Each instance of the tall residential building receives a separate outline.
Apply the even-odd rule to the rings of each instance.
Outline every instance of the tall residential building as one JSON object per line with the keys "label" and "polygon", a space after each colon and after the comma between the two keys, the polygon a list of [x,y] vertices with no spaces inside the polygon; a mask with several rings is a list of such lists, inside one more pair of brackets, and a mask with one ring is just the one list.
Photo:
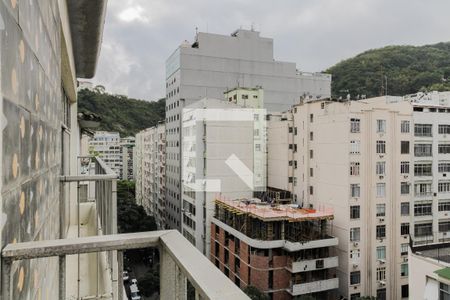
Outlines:
{"label": "tall residential building", "polygon": [[182,154],[181,143],[182,136],[181,127],[181,113],[183,108],[204,97],[222,99],[225,91],[234,86],[262,87],[264,91],[264,107],[270,111],[283,111],[299,101],[300,96],[305,96],[313,98],[329,97],[331,90],[331,76],[326,74],[313,73],[304,73],[297,70],[295,63],[275,61],[273,53],[273,39],[260,37],[259,32],[240,29],[228,36],[208,33],[198,33],[192,45],[186,42],[179,46],[166,61],[166,112],[167,154],[167,190],[166,197],[169,204],[167,224],[172,228],[181,229],[181,158]]}
{"label": "tall residential building", "polygon": [[336,275],[336,269],[338,265],[338,258],[334,248],[338,243],[338,239],[330,235],[332,225],[333,215],[332,211],[300,208],[296,205],[275,205],[255,199],[228,200],[218,197],[215,201],[215,216],[212,220],[211,229],[211,247],[210,260],[228,277],[239,287],[254,286],[274,300],[282,300],[295,299],[299,296],[308,295],[316,299],[331,300],[338,299],[339,280]]}
{"label": "tall residential building", "polygon": [[[275,116],[268,123],[268,188],[288,189],[300,205],[318,207],[324,205],[333,207],[335,215],[333,234],[339,238],[339,253],[340,265],[338,271],[341,295],[353,299],[362,296],[376,296],[380,299],[405,299],[408,288],[408,265],[407,250],[410,233],[416,243],[438,242],[446,239],[449,221],[445,215],[449,212],[450,181],[446,179],[449,163],[450,137],[448,136],[450,121],[448,117],[450,93],[433,93],[401,97],[384,97],[355,101],[340,102],[332,101],[307,101],[295,106],[283,116]],[[282,160],[274,154],[282,145],[287,146],[289,160]]]}
{"label": "tall residential building", "polygon": [[138,204],[142,205],[149,214],[155,217],[155,220],[159,229],[164,229],[166,220],[165,183],[165,161],[166,157],[165,148],[165,126],[163,122],[156,126],[143,130],[136,135],[135,159],[136,159],[135,179],[136,183],[136,199]]}
{"label": "tall residential building", "polygon": [[133,148],[135,144],[134,137],[120,138],[120,134],[116,132],[97,131],[89,142],[89,151],[95,155],[98,155],[122,180],[133,180]]}
{"label": "tall residential building", "polygon": [[205,98],[190,105],[183,110],[182,119],[183,138],[182,143],[183,150],[182,163],[182,234],[201,251],[206,255],[209,255],[210,243],[210,228],[211,220],[214,214],[214,201],[217,194],[228,197],[236,198],[245,197],[249,198],[253,196],[253,191],[264,190],[266,182],[265,109],[244,108],[231,102],[215,99]]}

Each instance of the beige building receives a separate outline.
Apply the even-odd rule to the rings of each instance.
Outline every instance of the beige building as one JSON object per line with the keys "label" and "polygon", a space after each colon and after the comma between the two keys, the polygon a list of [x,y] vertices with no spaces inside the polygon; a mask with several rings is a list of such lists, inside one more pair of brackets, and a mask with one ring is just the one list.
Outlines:
{"label": "beige building", "polygon": [[136,187],[136,199],[138,204],[142,205],[149,214],[155,217],[158,228],[162,229],[166,228],[165,223],[166,212],[165,207],[165,158],[165,126],[163,122],[156,126],[143,130],[136,135],[136,139],[135,156],[136,162],[134,171],[136,175],[135,177]]}
{"label": "beige building", "polygon": [[[286,189],[291,192],[296,202],[305,206],[333,208],[335,217],[333,234],[339,238],[339,261],[340,292],[343,296],[354,299],[360,296],[376,296],[380,299],[401,299],[407,297],[408,285],[408,265],[407,250],[410,233],[416,243],[444,241],[450,224],[445,215],[450,208],[449,183],[446,179],[449,166],[450,137],[447,133],[450,127],[448,93],[434,93],[426,95],[421,94],[404,97],[383,97],[349,102],[321,101],[304,102],[294,107],[285,117],[273,115],[269,121],[268,138],[269,151],[268,162],[268,188]],[[287,146],[289,159],[283,159],[284,155],[279,155],[281,145]]]}

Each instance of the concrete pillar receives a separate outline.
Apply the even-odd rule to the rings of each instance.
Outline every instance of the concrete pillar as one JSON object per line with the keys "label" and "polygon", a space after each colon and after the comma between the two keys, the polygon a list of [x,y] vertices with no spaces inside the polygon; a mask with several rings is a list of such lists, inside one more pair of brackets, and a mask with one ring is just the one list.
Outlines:
{"label": "concrete pillar", "polygon": [[161,259],[160,264],[160,299],[166,299],[187,300],[187,286],[186,288],[187,281],[186,277],[182,273],[168,252],[164,248],[160,248],[160,255]]}

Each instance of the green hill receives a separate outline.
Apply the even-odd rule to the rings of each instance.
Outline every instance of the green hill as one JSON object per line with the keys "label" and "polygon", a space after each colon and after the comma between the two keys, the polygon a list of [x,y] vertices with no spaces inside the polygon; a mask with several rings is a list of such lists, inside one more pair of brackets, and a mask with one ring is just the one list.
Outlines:
{"label": "green hill", "polygon": [[380,95],[387,76],[387,86],[389,95],[403,95],[426,90],[450,90],[450,42],[423,46],[390,46],[378,49],[369,50],[349,59],[342,61],[325,71],[333,75],[332,88],[332,95],[335,97],[345,96],[350,93],[353,99],[359,95],[365,95],[369,97]]}
{"label": "green hill", "polygon": [[116,131],[120,133],[122,137],[134,135],[141,130],[155,125],[160,121],[165,120],[165,99],[160,99],[157,101],[148,101],[138,100],[119,95],[113,95],[106,93],[101,93],[85,89],[78,91],[78,108],[79,112],[90,112],[99,115],[102,119],[99,130]]}

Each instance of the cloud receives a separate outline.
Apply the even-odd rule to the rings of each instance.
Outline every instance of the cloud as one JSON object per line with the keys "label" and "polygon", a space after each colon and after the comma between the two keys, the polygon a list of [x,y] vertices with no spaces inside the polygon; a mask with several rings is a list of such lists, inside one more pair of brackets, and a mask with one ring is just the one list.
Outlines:
{"label": "cloud", "polygon": [[306,71],[321,71],[338,62],[368,49],[394,44],[407,44],[420,45],[449,40],[447,32],[450,27],[450,18],[446,15],[450,8],[450,2],[446,0],[425,1],[421,0],[286,0],[280,1],[258,0],[229,0],[225,1],[213,0],[123,0],[109,2],[102,49],[95,83],[104,84],[109,91],[147,100],[154,100],[165,96],[165,60],[183,40],[193,40],[196,27],[201,31],[228,34],[240,27],[249,28],[253,25],[264,36],[274,38],[274,47],[275,59],[296,62],[299,69]]}

